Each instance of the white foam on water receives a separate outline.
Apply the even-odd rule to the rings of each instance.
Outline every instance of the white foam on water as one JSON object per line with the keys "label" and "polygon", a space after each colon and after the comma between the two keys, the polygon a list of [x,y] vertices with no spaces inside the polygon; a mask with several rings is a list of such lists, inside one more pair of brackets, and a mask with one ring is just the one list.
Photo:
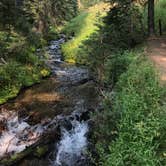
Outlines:
{"label": "white foam on water", "polygon": [[76,159],[80,158],[85,151],[87,146],[87,141],[86,134],[88,131],[88,124],[85,122],[81,122],[75,121],[71,124],[73,125],[73,129],[69,131],[68,131],[65,129],[62,130],[62,134],[63,134],[62,138],[59,144],[58,145],[58,150],[57,154],[56,159],[53,163],[52,166],[60,166],[64,165],[69,166],[74,165]]}
{"label": "white foam on water", "polygon": [[19,120],[19,119],[16,113],[7,112],[7,111],[5,112],[1,112],[0,117],[0,121],[5,121],[6,125],[6,129],[3,131],[2,132],[0,136],[0,157],[4,156],[5,154],[21,152],[29,146],[36,142],[40,137],[44,131],[44,127],[42,125],[38,124],[34,126],[30,126],[25,120]]}

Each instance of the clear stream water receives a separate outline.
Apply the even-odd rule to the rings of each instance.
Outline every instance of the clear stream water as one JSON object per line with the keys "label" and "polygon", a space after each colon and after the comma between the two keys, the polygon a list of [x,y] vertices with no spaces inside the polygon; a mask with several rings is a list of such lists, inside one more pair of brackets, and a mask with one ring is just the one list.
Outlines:
{"label": "clear stream water", "polygon": [[[57,151],[55,153],[55,158],[51,163],[52,166],[72,166],[77,165],[77,161],[81,160],[82,157],[86,150],[88,142],[86,136],[88,132],[88,123],[86,122],[81,122],[76,119],[74,115],[74,119],[70,121],[72,128],[69,130],[65,129],[62,125],[61,129],[61,133],[62,137],[59,143],[57,144],[56,142],[55,146],[57,147]],[[63,64],[60,48],[60,45],[64,42],[63,38],[58,41],[53,41],[51,42],[51,46],[49,48],[49,55],[51,55],[50,64],[48,64],[52,69],[53,73],[57,76],[59,80],[65,82],[68,84],[75,84],[82,81],[82,80],[86,80],[89,78],[89,74],[87,69],[80,68],[75,66],[64,67],[64,64],[62,67],[54,64],[58,63]],[[79,108],[75,110],[79,112]]]}
{"label": "clear stream water", "polygon": [[[22,151],[31,145],[35,143],[40,139],[42,135],[52,128],[57,126],[59,122],[63,121],[63,119],[67,119],[68,126],[67,128],[65,124],[60,126],[61,137],[59,142],[55,142],[54,146],[55,146],[54,151],[49,153],[52,153],[52,157],[48,159],[49,166],[76,166],[81,165],[80,162],[86,160],[86,152],[88,144],[88,141],[86,136],[88,132],[88,122],[79,119],[82,113],[87,111],[85,107],[84,108],[85,103],[84,99],[75,103],[75,107],[73,109],[73,114],[66,116],[61,115],[57,116],[53,119],[48,119],[46,123],[39,123],[34,125],[30,125],[27,120],[29,117],[22,119],[19,118],[17,113],[15,112],[5,110],[1,110],[0,115],[0,123],[1,121],[5,122],[5,129],[0,135],[0,158],[7,154],[12,154],[17,153]],[[61,39],[56,41],[52,41],[47,49],[49,56],[49,58],[46,63],[51,68],[52,72],[56,79],[63,83],[66,88],[70,88],[71,84],[73,86],[88,80],[90,78],[88,70],[85,68],[78,67],[71,65],[67,64],[62,60],[61,49],[60,50],[61,44],[65,42],[64,39]],[[36,166],[41,164],[27,164]],[[85,166],[87,164],[81,164]]]}
{"label": "clear stream water", "polygon": [[86,153],[87,143],[86,133],[88,132],[88,124],[85,122],[80,122],[76,120],[75,119],[72,123],[73,128],[69,131],[65,129],[62,129],[62,138],[58,144],[57,152],[55,160],[53,161],[51,165],[54,166],[64,166],[62,165],[68,166],[77,165],[77,161],[84,159],[84,153]]}

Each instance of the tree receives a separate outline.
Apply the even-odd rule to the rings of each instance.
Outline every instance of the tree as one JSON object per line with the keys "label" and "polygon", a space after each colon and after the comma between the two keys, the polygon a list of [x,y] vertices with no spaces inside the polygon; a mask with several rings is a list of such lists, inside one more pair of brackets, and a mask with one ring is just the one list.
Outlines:
{"label": "tree", "polygon": [[17,9],[16,5],[15,0],[0,0],[0,20],[1,26],[4,28],[8,28],[6,29],[10,30],[12,24],[13,25],[15,22],[17,13]]}
{"label": "tree", "polygon": [[24,8],[26,15],[26,16],[32,23],[36,29],[36,31],[42,34],[47,34],[48,30],[50,25],[58,25],[63,23],[64,21],[69,20],[75,16],[77,12],[77,0],[29,0],[24,2]]}
{"label": "tree", "polygon": [[122,48],[127,48],[132,47],[141,42],[143,42],[142,41],[144,37],[144,28],[142,20],[142,15],[141,11],[138,6],[135,0],[110,0],[111,5],[112,7],[105,18],[105,20],[107,31],[107,38],[109,35],[110,42],[113,46],[113,48],[119,47]]}
{"label": "tree", "polygon": [[155,30],[154,17],[154,0],[148,0],[148,30],[149,36],[151,36],[155,34]]}

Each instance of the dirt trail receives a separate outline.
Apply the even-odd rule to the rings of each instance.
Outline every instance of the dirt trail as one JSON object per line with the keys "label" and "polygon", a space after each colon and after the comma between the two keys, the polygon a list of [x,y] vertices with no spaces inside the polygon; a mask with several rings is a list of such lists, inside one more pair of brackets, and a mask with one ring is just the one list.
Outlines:
{"label": "dirt trail", "polygon": [[166,37],[162,37],[164,38],[157,38],[149,39],[148,42],[148,46],[147,53],[150,58],[154,63],[158,69],[160,74],[161,81],[164,81],[165,84],[166,80]]}

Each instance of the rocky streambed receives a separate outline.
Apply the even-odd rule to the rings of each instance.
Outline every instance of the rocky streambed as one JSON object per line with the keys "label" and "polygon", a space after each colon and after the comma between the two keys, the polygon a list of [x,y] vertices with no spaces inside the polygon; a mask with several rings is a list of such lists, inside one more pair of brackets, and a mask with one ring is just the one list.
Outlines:
{"label": "rocky streambed", "polygon": [[84,166],[88,165],[87,155],[88,141],[87,137],[89,129],[89,113],[94,111],[98,105],[98,96],[95,84],[91,78],[88,69],[63,62],[61,52],[60,46],[64,41],[64,39],[58,39],[60,40],[52,41],[47,49],[49,57],[46,63],[51,69],[52,73],[51,77],[41,82],[41,83],[30,88],[21,93],[17,98],[0,107],[0,165],[35,166]]}

